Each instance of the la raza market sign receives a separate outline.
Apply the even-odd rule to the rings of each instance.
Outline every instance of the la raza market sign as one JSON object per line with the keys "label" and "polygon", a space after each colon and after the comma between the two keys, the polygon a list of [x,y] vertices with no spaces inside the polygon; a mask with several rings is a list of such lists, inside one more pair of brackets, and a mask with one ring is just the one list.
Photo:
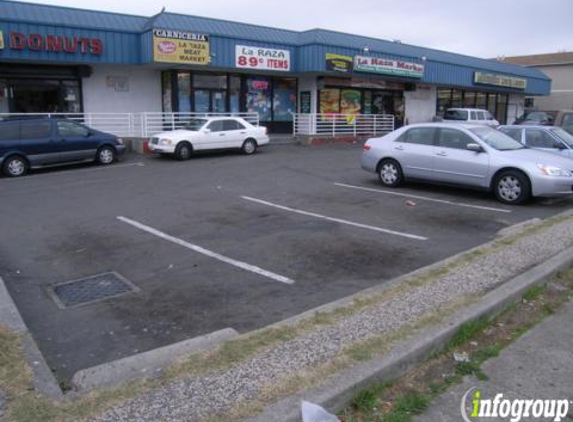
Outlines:
{"label": "la raza market sign", "polygon": [[516,89],[525,90],[527,86],[527,80],[523,78],[519,78],[515,77],[498,74],[492,74],[480,72],[474,72],[474,84],[488,85],[504,87],[512,88]]}
{"label": "la raza market sign", "polygon": [[205,34],[200,34],[188,32],[163,29],[153,29],[153,58],[155,62],[173,63],[203,65],[208,65],[210,62],[210,51],[209,36]]}
{"label": "la raza market sign", "polygon": [[240,45],[236,45],[235,50],[235,57],[236,55],[235,66],[239,68],[268,70],[281,71],[290,71],[291,66],[290,57],[290,51],[286,50],[266,48]]}
{"label": "la raza market sign", "polygon": [[424,65],[412,62],[364,56],[354,56],[354,71],[363,72],[385,74],[396,76],[402,76],[416,78],[422,78],[424,74]]}

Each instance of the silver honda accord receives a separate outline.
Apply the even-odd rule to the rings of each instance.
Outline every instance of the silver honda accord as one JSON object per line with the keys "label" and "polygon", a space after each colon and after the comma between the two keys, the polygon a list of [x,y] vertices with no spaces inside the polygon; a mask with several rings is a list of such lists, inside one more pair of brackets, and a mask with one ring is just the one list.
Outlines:
{"label": "silver honda accord", "polygon": [[573,160],[537,150],[530,149],[497,130],[485,126],[437,123],[428,123],[405,126],[383,137],[370,139],[364,144],[362,158],[362,168],[370,172],[378,174],[381,184],[387,187],[396,187],[408,180],[419,180],[431,182],[460,185],[493,191],[498,200],[507,204],[522,204],[532,196],[548,197],[569,195],[573,194]]}

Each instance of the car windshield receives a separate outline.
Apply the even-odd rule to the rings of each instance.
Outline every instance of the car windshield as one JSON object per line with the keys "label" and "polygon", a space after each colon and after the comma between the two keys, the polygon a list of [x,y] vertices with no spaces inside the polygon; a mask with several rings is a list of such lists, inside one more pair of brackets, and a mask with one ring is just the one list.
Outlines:
{"label": "car windshield", "polygon": [[460,110],[450,109],[445,112],[444,119],[447,120],[455,120],[464,121],[468,120],[468,111],[466,110]]}
{"label": "car windshield", "polygon": [[486,127],[482,127],[478,128],[473,128],[469,130],[476,135],[481,140],[491,147],[497,150],[502,151],[524,149],[525,147],[520,143],[516,141],[507,135],[499,131],[492,128]]}
{"label": "car windshield", "polygon": [[187,130],[193,131],[197,131],[207,123],[207,119],[192,119],[183,127]]}
{"label": "car windshield", "polygon": [[569,147],[573,148],[573,135],[572,135],[566,131],[560,128],[555,128],[550,131],[560,139],[566,143]]}

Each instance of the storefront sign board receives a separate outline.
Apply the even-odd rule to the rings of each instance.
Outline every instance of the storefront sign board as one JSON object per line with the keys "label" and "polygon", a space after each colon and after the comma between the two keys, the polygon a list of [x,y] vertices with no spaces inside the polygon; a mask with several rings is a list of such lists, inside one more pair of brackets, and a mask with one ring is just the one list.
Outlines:
{"label": "storefront sign board", "polygon": [[515,77],[498,74],[492,74],[480,72],[474,72],[474,83],[476,84],[497,86],[504,87],[514,88],[516,89],[525,90],[527,86],[527,80],[523,78],[519,78]]}
{"label": "storefront sign board", "polygon": [[355,56],[354,61],[354,70],[360,72],[386,74],[394,76],[400,76],[418,78],[422,78],[424,75],[424,65],[418,63],[395,60],[365,56]]}
{"label": "storefront sign board", "polygon": [[235,66],[239,68],[280,71],[290,71],[291,66],[290,55],[290,51],[286,50],[257,47],[253,46],[235,45]]}
{"label": "storefront sign board", "polygon": [[210,62],[210,51],[209,36],[205,34],[201,34],[163,29],[153,29],[153,57],[155,62],[172,63],[199,65],[208,65]]}
{"label": "storefront sign board", "polygon": [[325,57],[326,61],[326,71],[332,71],[344,73],[350,73],[353,69],[353,59],[351,56],[347,56],[329,53],[326,53]]}

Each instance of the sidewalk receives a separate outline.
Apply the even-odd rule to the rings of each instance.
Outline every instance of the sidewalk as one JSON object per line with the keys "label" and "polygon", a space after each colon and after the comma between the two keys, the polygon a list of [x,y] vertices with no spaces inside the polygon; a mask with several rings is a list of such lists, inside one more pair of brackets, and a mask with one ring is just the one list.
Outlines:
{"label": "sidewalk", "polygon": [[[557,400],[562,399],[573,400],[573,338],[572,334],[573,312],[573,302],[569,302],[556,314],[550,317],[503,350],[499,357],[488,360],[482,366],[482,370],[489,377],[489,381],[480,381],[473,377],[465,377],[464,382],[453,387],[433,402],[424,414],[414,418],[414,422],[462,422],[461,409],[462,398],[467,391],[475,387],[480,390],[482,399],[493,400],[497,394],[503,394],[503,399]],[[511,417],[503,418],[484,418],[474,417],[469,420],[509,421]],[[573,416],[573,404],[569,404],[569,416],[564,420],[571,420]],[[529,417],[520,419],[524,422],[536,420],[553,420]],[[466,402],[471,406],[473,391]]]}

